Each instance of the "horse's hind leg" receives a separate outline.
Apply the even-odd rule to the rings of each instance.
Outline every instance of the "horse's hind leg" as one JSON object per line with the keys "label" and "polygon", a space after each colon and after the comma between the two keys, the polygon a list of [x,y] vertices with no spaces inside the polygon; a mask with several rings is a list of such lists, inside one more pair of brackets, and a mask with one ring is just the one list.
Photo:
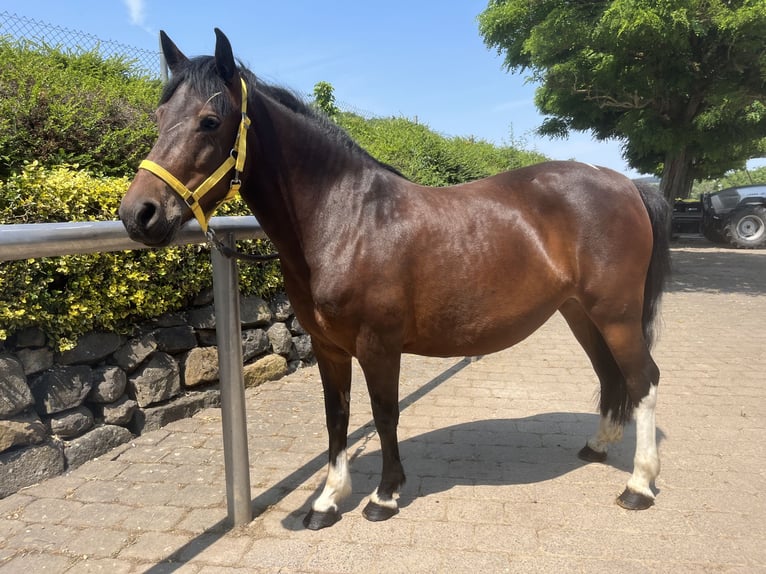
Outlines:
{"label": "horse's hind leg", "polygon": [[608,444],[621,439],[624,424],[635,414],[637,437],[634,470],[625,490],[617,500],[619,505],[628,509],[644,509],[652,505],[654,497],[651,485],[659,473],[660,465],[656,444],[655,408],[659,371],[648,350],[639,319],[604,322],[599,327],[576,301],[570,301],[562,307],[561,311],[576,337],[590,358],[601,384],[601,421],[597,432],[579,453],[580,458],[590,462],[605,460]]}
{"label": "horse's hind leg", "polygon": [[577,301],[571,299],[561,307],[560,311],[566,320],[576,338],[588,356],[600,383],[600,410],[601,418],[597,432],[587,442],[577,455],[586,462],[605,462],[609,444],[622,440],[624,423],[622,415],[627,394],[625,388],[625,380],[607,345],[598,329]]}
{"label": "horse's hind leg", "polygon": [[653,483],[660,471],[660,462],[657,449],[655,411],[660,372],[650,354],[643,336],[640,320],[607,323],[601,327],[601,331],[616,361],[625,377],[626,389],[630,402],[630,408],[625,413],[626,418],[632,412],[636,422],[636,449],[634,459],[634,470],[625,490],[617,499],[618,504],[624,508],[635,510],[648,508],[654,501]]}
{"label": "horse's hind leg", "polygon": [[338,503],[351,492],[351,480],[348,466],[347,447],[347,438],[350,408],[351,358],[347,355],[329,350],[316,340],[312,341],[320,372],[324,394],[326,421],[329,439],[329,458],[327,476],[322,493],[312,502],[312,508],[304,519],[304,525],[312,531],[334,525],[340,518]]}

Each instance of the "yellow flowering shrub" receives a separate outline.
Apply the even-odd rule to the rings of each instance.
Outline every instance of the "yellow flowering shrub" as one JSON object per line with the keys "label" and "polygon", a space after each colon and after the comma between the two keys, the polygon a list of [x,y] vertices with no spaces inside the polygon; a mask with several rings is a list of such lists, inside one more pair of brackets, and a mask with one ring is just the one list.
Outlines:
{"label": "yellow flowering shrub", "polygon": [[[136,322],[186,307],[193,297],[212,282],[209,249],[202,245],[33,259],[0,263],[0,339],[5,339],[18,329],[33,326],[39,327],[62,349],[72,346],[79,336],[91,330],[102,329],[129,332]],[[126,177],[95,177],[72,166],[44,167],[32,162],[21,171],[0,182],[0,224],[66,221],[115,220],[119,203],[130,182]],[[240,275],[241,292],[269,296],[281,288],[281,278],[277,263],[265,265],[242,265]],[[271,247],[262,242],[242,242],[241,249],[252,252],[268,252]],[[225,209],[228,214],[248,214],[245,205],[237,200]]]}

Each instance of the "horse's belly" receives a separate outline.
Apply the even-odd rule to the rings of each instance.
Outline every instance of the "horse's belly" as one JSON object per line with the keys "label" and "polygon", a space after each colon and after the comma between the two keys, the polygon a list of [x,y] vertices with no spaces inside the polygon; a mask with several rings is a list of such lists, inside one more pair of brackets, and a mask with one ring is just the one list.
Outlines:
{"label": "horse's belly", "polygon": [[546,322],[557,309],[557,304],[550,302],[523,310],[512,310],[506,309],[484,310],[483,314],[463,315],[451,312],[431,316],[428,321],[422,321],[417,331],[405,338],[403,351],[407,353],[440,357],[481,355],[496,352],[512,346],[526,338]]}

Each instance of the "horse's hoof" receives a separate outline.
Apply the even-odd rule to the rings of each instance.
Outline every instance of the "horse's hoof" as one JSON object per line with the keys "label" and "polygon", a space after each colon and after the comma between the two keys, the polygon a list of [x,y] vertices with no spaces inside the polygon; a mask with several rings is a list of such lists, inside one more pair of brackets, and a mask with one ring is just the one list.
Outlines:
{"label": "horse's hoof", "polygon": [[654,504],[654,500],[646,495],[631,491],[626,488],[624,492],[616,499],[617,504],[621,507],[628,510],[646,510]]}
{"label": "horse's hoof", "polygon": [[339,521],[341,517],[339,512],[336,510],[332,510],[324,512],[321,512],[311,509],[304,518],[303,523],[306,528],[312,530],[319,530],[333,525]]}
{"label": "horse's hoof", "polygon": [[596,451],[587,445],[578,452],[578,458],[584,461],[589,462],[596,462],[600,463],[605,461],[607,457],[607,452],[600,452]]}
{"label": "horse's hoof", "polygon": [[368,520],[374,522],[385,521],[398,513],[399,511],[398,507],[392,507],[380,505],[370,501],[363,510],[363,516]]}

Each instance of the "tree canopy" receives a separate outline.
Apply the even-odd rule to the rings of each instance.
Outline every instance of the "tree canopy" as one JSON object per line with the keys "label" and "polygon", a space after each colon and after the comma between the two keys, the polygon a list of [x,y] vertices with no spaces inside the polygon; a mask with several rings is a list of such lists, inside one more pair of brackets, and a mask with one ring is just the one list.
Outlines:
{"label": "tree canopy", "polygon": [[563,137],[571,130],[591,131],[598,140],[617,139],[622,142],[624,155],[630,166],[643,172],[662,174],[662,188],[667,198],[687,197],[694,179],[718,177],[728,170],[742,168],[748,159],[766,154],[766,4],[762,0],[492,0],[479,18],[480,31],[487,45],[504,55],[504,63],[509,71],[531,70],[531,78],[540,84],[536,94],[536,105],[547,117],[539,129],[540,134]]}

